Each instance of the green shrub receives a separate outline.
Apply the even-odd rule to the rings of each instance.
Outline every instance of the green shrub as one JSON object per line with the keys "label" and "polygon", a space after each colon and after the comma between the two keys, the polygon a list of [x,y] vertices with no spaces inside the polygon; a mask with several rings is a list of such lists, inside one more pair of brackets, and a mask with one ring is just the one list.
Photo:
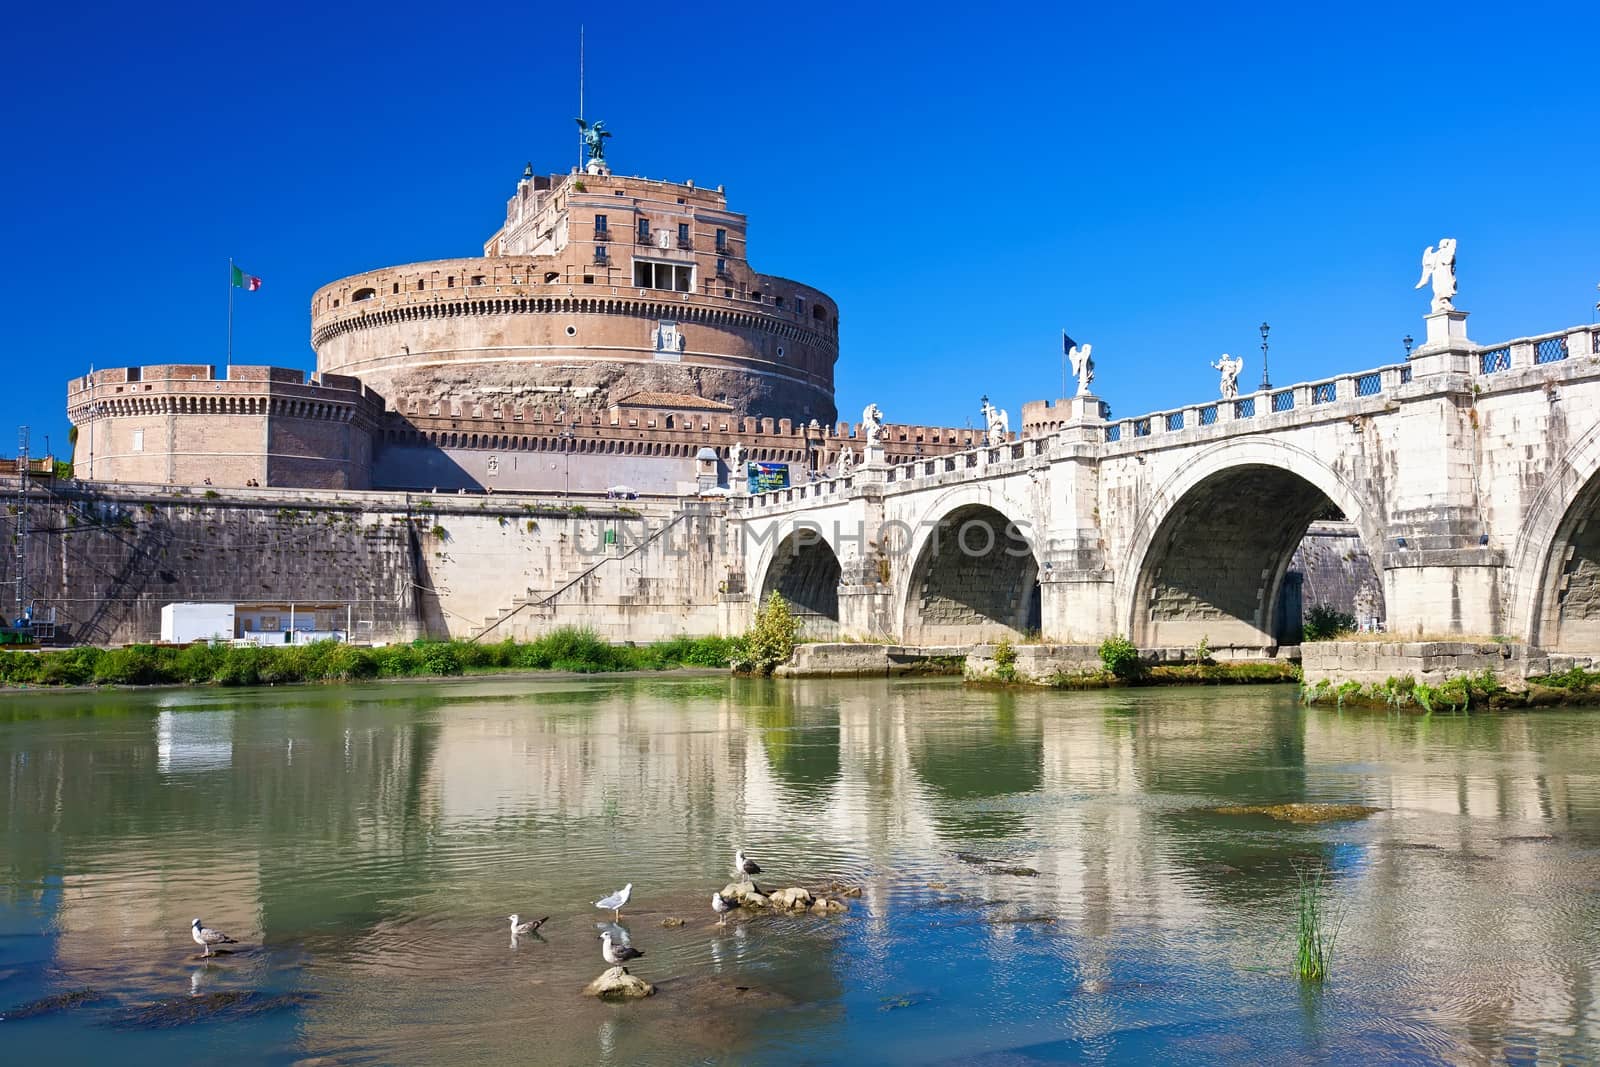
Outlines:
{"label": "green shrub", "polygon": [[423,672],[438,676],[450,676],[463,674],[463,668],[457,652],[449,643],[429,643],[421,648],[420,662]]}
{"label": "green shrub", "polygon": [[38,654],[14,650],[0,651],[0,680],[10,685],[24,685],[34,683],[38,678],[44,657]]}
{"label": "green shrub", "polygon": [[1341,635],[1354,632],[1357,626],[1357,619],[1352,615],[1338,610],[1330,605],[1320,604],[1312,607],[1305,615],[1302,640],[1307,641],[1331,640]]}
{"label": "green shrub", "polygon": [[400,644],[379,647],[372,650],[380,677],[405,677],[417,674],[422,670],[420,655],[416,646]]}
{"label": "green shrub", "polygon": [[778,666],[790,660],[799,634],[800,624],[781,594],[774,590],[758,611],[754,626],[737,643],[731,653],[731,661],[736,670],[767,676]]}
{"label": "green shrub", "polygon": [[173,657],[171,668],[176,680],[188,684],[204,684],[214,682],[221,671],[223,662],[231,649],[220,644],[198,643],[179,649]]}
{"label": "green shrub", "polygon": [[1124,680],[1131,680],[1141,676],[1144,665],[1140,657],[1138,648],[1127,637],[1113,636],[1103,641],[1099,648],[1099,655],[1104,668],[1118,678]]}
{"label": "green shrub", "polygon": [[1002,640],[994,646],[993,657],[996,677],[1003,682],[1015,681],[1016,671],[1017,652],[1009,640]]}
{"label": "green shrub", "polygon": [[108,651],[97,659],[94,666],[93,681],[98,684],[137,685],[157,684],[170,680],[163,670],[161,652],[151,645],[134,645]]}

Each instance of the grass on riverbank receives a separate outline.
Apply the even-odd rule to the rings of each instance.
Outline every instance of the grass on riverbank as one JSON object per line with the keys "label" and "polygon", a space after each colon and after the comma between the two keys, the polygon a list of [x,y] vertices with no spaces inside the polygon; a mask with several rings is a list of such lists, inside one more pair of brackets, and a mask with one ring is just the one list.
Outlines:
{"label": "grass on riverbank", "polygon": [[1512,710],[1520,708],[1560,706],[1591,706],[1600,703],[1600,673],[1575,667],[1560,674],[1527,678],[1526,689],[1508,690],[1491,670],[1451,678],[1437,685],[1416,681],[1412,676],[1390,677],[1381,683],[1364,684],[1351,680],[1338,685],[1327,678],[1302,690],[1303,703],[1401,710],[1415,709],[1429,715],[1436,710],[1459,712],[1477,709]]}
{"label": "grass on riverbank", "polygon": [[81,648],[44,652],[0,651],[0,684],[8,686],[145,685],[168,684],[242,686],[402,677],[450,676],[484,671],[545,670],[580,672],[645,671],[687,667],[726,668],[736,638],[680,638],[644,646],[611,645],[586,629],[562,628],[530,642],[505,641],[492,644],[425,641],[369,648],[329,641],[297,646],[237,646],[218,644],[179,646],[136,645],[117,649]]}
{"label": "grass on riverbank", "polygon": [[1147,665],[1131,676],[1120,677],[1108,670],[1090,670],[1078,672],[1059,671],[1043,680],[1043,684],[1060,689],[1097,689],[1124,686],[1165,686],[1262,684],[1300,682],[1302,677],[1298,663],[1274,660],[1270,661],[1250,661]]}

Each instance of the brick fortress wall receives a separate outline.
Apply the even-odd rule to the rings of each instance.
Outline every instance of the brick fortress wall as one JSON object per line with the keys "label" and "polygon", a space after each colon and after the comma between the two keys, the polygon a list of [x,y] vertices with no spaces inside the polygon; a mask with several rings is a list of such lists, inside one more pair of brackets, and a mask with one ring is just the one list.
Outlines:
{"label": "brick fortress wall", "polygon": [[312,488],[367,488],[371,483],[373,434],[383,413],[382,400],[355,379],[332,374],[309,378],[297,369],[234,365],[221,373],[210,365],[176,364],[104,369],[68,382],[67,411],[78,433],[74,451],[75,474],[83,480],[204,486],[291,485]]}

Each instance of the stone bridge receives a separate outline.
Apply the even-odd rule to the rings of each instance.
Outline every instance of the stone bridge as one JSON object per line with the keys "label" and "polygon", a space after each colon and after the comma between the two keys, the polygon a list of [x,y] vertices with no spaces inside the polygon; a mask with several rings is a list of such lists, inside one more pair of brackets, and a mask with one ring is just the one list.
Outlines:
{"label": "stone bridge", "polygon": [[1299,625],[1279,616],[1279,596],[1291,556],[1314,519],[1343,517],[1356,527],[1376,570],[1388,629],[1403,634],[1503,635],[1554,649],[1600,650],[1600,522],[1590,523],[1600,500],[1600,327],[1586,326],[1485,347],[1466,340],[1464,312],[1429,315],[1429,340],[1401,364],[1110,422],[1093,396],[1063,401],[1049,433],[946,456],[890,465],[876,451],[849,475],[753,496],[733,513],[740,549],[734,566],[752,600],[776,589],[800,608],[816,636],[891,637],[912,644],[968,643],[1038,632],[1049,641],[1084,643],[1123,633],[1143,647],[1275,648]]}

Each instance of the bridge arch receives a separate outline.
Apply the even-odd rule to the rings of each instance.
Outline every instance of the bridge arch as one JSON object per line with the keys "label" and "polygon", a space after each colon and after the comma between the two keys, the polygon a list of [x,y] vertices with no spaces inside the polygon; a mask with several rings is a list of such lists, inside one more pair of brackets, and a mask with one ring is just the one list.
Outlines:
{"label": "bridge arch", "polygon": [[981,483],[957,488],[936,498],[913,527],[905,549],[904,587],[900,596],[899,615],[902,640],[912,644],[969,644],[1022,637],[1041,628],[1039,562],[1029,518],[1036,511],[992,485]]}
{"label": "bridge arch", "polygon": [[773,545],[760,564],[757,607],[775,591],[785,599],[801,622],[802,632],[806,637],[825,640],[837,637],[840,631],[839,587],[843,571],[836,550],[820,529],[804,524],[793,529]]}
{"label": "bridge arch", "polygon": [[1600,651],[1600,520],[1600,454],[1600,426],[1595,426],[1572,446],[1541,484],[1529,503],[1509,555],[1509,610],[1512,630],[1533,645],[1569,651]]}
{"label": "bridge arch", "polygon": [[[1373,564],[1382,566],[1382,513],[1349,480],[1303,448],[1280,441],[1244,439],[1217,445],[1190,458],[1150,495],[1117,568],[1119,615],[1127,633],[1141,647],[1193,647],[1204,637],[1212,647],[1279,645],[1287,627],[1277,616],[1278,598],[1291,560],[1314,519],[1336,510],[1354,524]],[[1373,574],[1372,581],[1381,590],[1381,575]]]}

